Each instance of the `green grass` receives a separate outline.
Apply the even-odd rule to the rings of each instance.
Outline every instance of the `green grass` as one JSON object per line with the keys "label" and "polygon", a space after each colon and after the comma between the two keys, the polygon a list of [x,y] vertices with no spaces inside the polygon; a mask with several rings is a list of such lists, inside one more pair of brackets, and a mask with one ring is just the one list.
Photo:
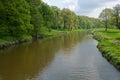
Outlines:
{"label": "green grass", "polygon": [[77,32],[86,31],[81,29],[73,30],[57,30],[51,29],[50,33],[49,30],[45,29],[43,30],[42,30],[40,34],[42,34],[44,38],[45,37],[52,37],[60,35],[64,33],[68,33]]}
{"label": "green grass", "polygon": [[3,39],[0,39],[0,45],[6,43],[7,41]]}
{"label": "green grass", "polygon": [[[86,31],[81,29],[75,30],[69,30],[71,31],[67,30],[61,30],[63,31],[59,30],[57,30],[51,29],[50,32],[48,28],[46,28],[42,27],[40,33],[39,33],[41,37],[42,35],[42,38],[46,39],[58,36],[62,35],[66,33],[68,34],[71,33],[75,32],[79,32]],[[22,40],[32,40],[32,36],[30,35],[22,35],[20,36],[16,37],[18,36],[14,37],[8,36],[4,36],[0,37],[0,45],[6,44],[7,43],[14,42]]]}
{"label": "green grass", "polygon": [[13,41],[14,41],[14,38],[9,36],[3,36],[5,37],[0,37],[0,45]]}
{"label": "green grass", "polygon": [[8,36],[0,37],[0,45],[2,45],[6,43],[17,41],[22,40],[32,40],[32,36],[28,35],[23,35],[18,37],[14,37]]}
{"label": "green grass", "polygon": [[103,32],[101,33],[105,35],[103,36],[114,39],[120,38],[120,30],[112,29],[108,29],[108,31],[99,30],[101,31],[98,32]]}
{"label": "green grass", "polygon": [[120,30],[114,29],[108,29],[108,31],[104,31],[103,29],[98,29],[96,30],[95,31],[95,38],[99,41],[98,46],[98,47],[103,54],[108,60],[113,62],[114,64],[114,65],[118,66],[116,67],[120,69]]}
{"label": "green grass", "polygon": [[45,31],[43,34],[47,36],[56,36],[60,33],[59,32],[58,30],[52,30],[49,32],[50,31]]}

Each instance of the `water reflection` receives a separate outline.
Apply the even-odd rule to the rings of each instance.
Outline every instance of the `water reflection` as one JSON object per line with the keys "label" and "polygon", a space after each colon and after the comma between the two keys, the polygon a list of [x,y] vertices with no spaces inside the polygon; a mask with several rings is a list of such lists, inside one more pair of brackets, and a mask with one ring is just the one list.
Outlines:
{"label": "water reflection", "polygon": [[74,46],[70,47],[71,50],[68,49],[68,51],[62,50],[59,51],[55,57],[55,58],[50,65],[46,67],[43,71],[39,73],[35,80],[120,80],[120,73],[110,64],[102,57],[100,53],[96,47],[97,43],[98,42],[94,40],[88,36],[86,36],[83,40],[83,41],[79,43]]}
{"label": "water reflection", "polygon": [[27,80],[35,78],[38,74],[39,73],[43,72],[44,69],[49,65],[50,65],[55,58],[55,54],[56,55],[58,54],[60,50],[70,51],[73,47],[74,46],[80,41],[85,34],[86,33],[81,33],[75,32],[77,33],[68,34],[55,38],[48,39],[44,40],[40,40],[29,43],[25,43],[25,44],[18,45],[7,50],[3,51],[0,52],[0,80]]}

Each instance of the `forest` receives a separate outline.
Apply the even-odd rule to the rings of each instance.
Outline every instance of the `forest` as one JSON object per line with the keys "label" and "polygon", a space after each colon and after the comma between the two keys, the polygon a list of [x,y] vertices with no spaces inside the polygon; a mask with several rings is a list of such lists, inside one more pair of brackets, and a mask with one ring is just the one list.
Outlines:
{"label": "forest", "polygon": [[36,0],[15,0],[17,1],[9,0],[1,0],[0,3],[0,36],[1,42],[5,40],[11,40],[28,39],[34,37],[39,37],[44,36],[46,32],[50,32],[53,30],[63,30],[61,31],[67,30],[72,31],[70,30],[81,29],[88,29],[97,27],[101,27],[101,25],[102,21],[98,19],[86,17],[87,16],[79,16],[74,13],[74,12],[69,9],[66,8],[62,9],[62,10],[55,6],[50,6],[43,2],[44,1]]}

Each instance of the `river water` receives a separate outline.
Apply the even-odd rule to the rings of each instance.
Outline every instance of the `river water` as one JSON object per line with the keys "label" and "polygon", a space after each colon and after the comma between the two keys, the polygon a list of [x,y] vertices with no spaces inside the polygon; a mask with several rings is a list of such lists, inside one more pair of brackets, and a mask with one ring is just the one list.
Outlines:
{"label": "river water", "polygon": [[86,35],[86,33],[80,33],[76,32],[76,33],[67,34],[62,36],[41,40],[39,40],[14,46],[6,50],[2,51],[0,51],[0,80],[120,80],[120,72],[119,72],[109,63],[104,59],[99,51],[96,47],[97,45],[97,41],[93,39],[91,35]]}

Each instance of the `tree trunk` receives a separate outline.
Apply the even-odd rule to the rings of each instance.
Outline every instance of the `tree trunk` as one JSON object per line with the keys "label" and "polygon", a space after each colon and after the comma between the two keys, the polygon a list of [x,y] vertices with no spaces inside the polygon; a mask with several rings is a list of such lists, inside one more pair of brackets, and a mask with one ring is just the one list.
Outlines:
{"label": "tree trunk", "polygon": [[105,31],[107,31],[108,25],[107,19],[105,22]]}

